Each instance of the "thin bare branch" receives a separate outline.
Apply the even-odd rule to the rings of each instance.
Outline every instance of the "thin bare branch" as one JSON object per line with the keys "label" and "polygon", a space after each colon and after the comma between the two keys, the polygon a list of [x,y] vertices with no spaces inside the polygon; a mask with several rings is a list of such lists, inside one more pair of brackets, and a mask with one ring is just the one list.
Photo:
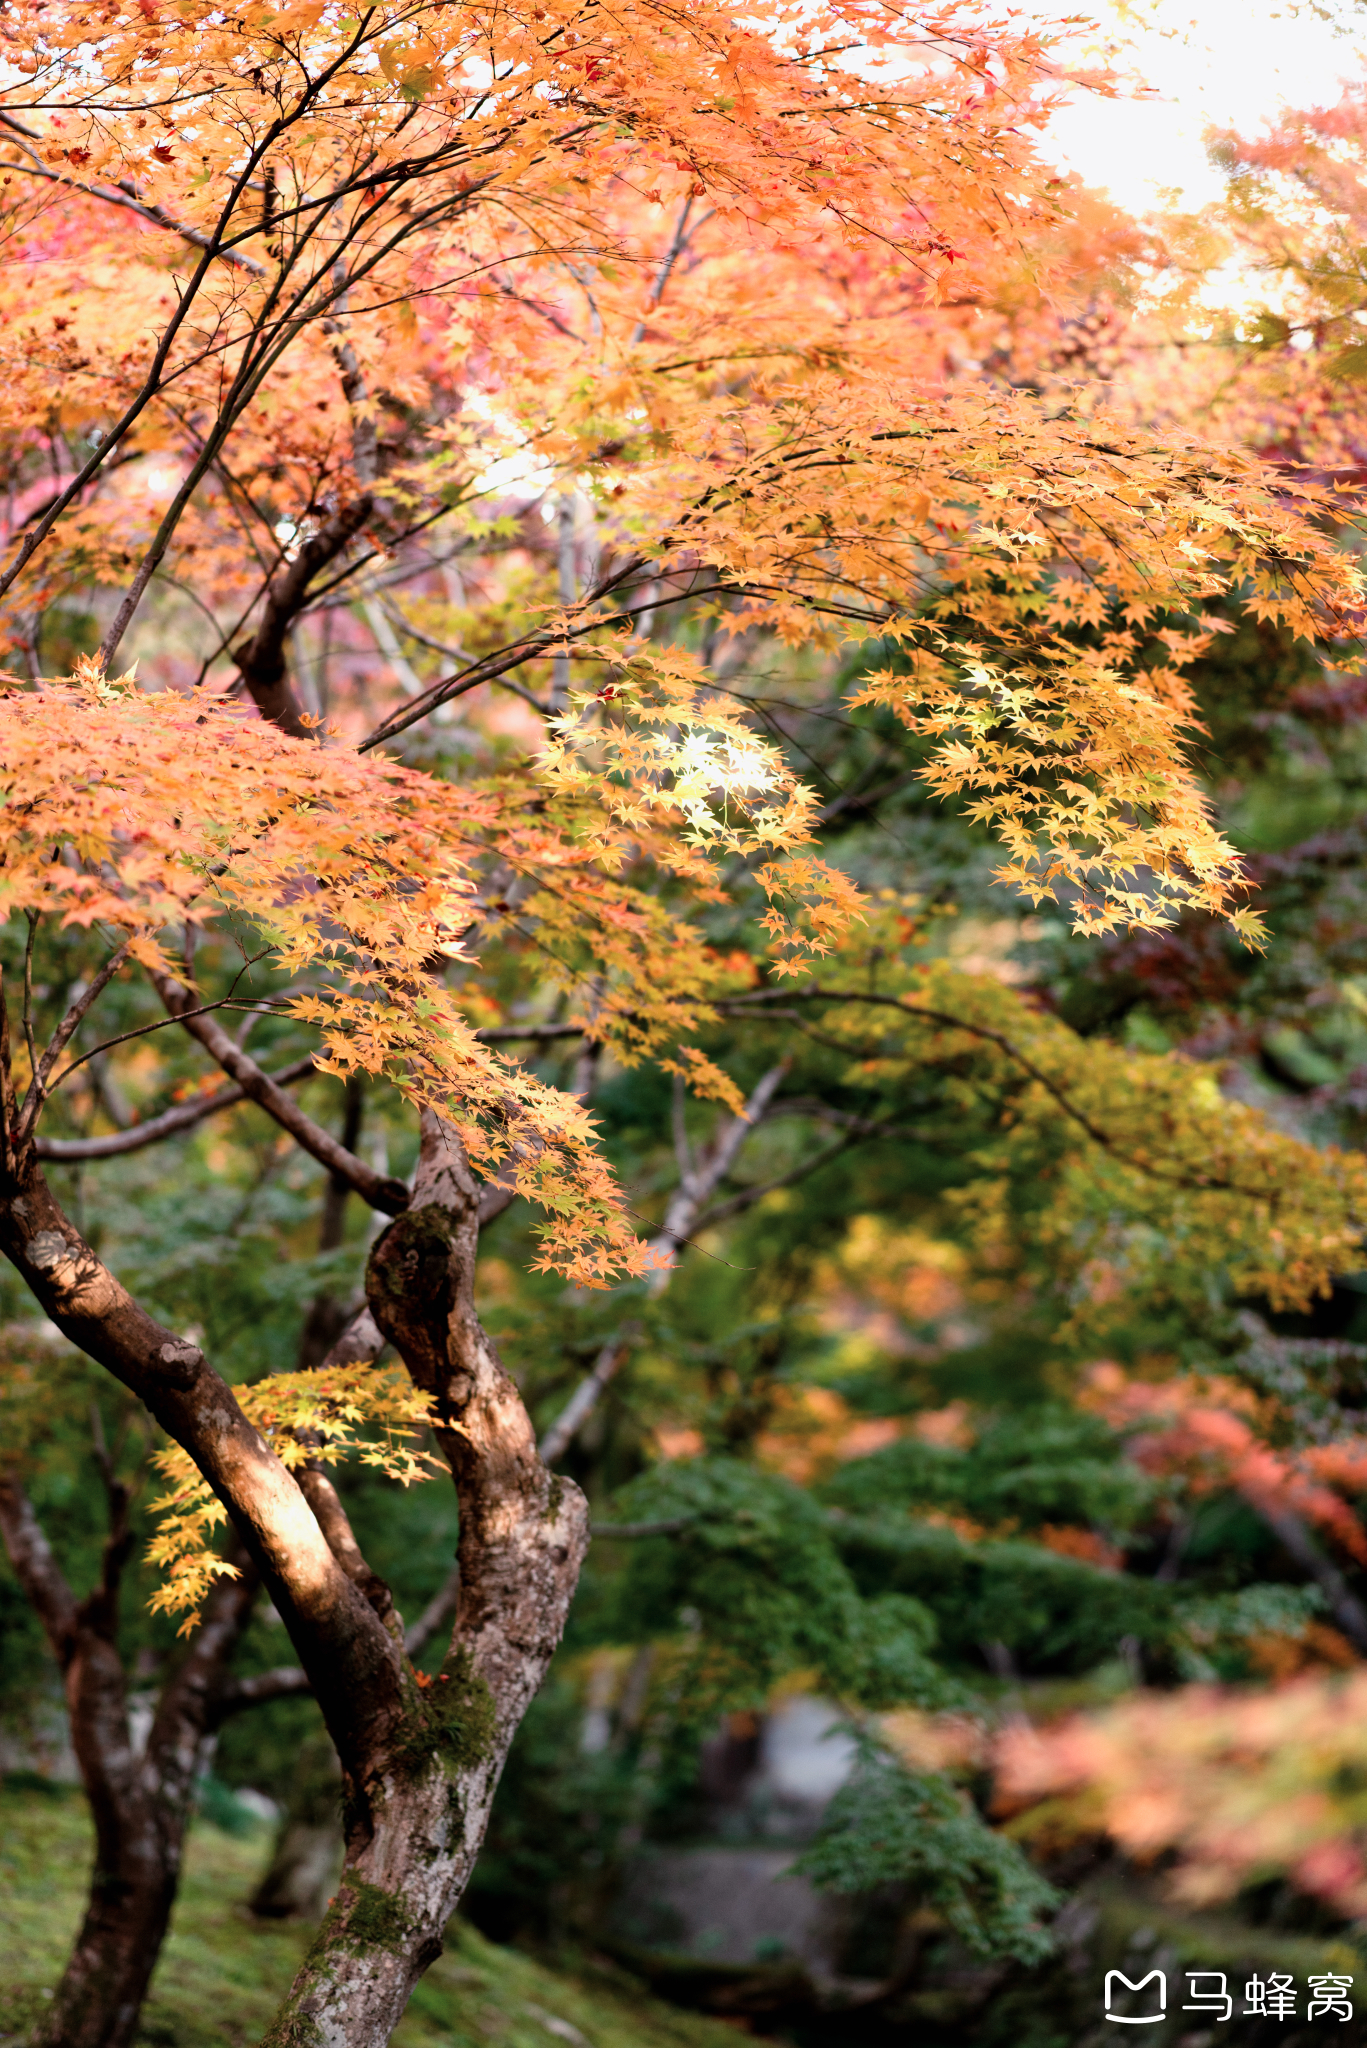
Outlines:
{"label": "thin bare branch", "polygon": [[476,1030],[473,1036],[482,1043],[493,1044],[527,1042],[548,1042],[579,1038],[584,1035],[582,1025],[543,1025],[492,1027]]}
{"label": "thin bare branch", "polygon": [[279,1699],[309,1695],[313,1689],[303,1669],[298,1666],[282,1666],[232,1681],[226,1686],[218,1701],[214,1719],[218,1720],[247,1708]]}
{"label": "thin bare branch", "polygon": [[848,1043],[814,1032],[793,1004],[824,1002],[874,1006],[897,1011],[905,1018],[931,1022],[997,1046],[1026,1074],[1049,1094],[1068,1118],[1078,1124],[1090,1139],[1138,1173],[1177,1186],[1245,1193],[1258,1200],[1276,1200],[1276,1189],[1243,1189],[1233,1181],[1169,1170],[1132,1156],[1072,1100],[1066,1088],[1053,1079],[1005,1034],[988,1026],[890,994],[815,986],[789,990],[768,989],[718,1000],[715,1007],[724,1014],[743,1013],[757,1004],[774,1005],[764,1011],[770,1017],[788,1019],[837,1050],[848,1051]]}
{"label": "thin bare branch", "polygon": [[685,199],[670,242],[660,265],[648,296],[646,313],[637,323],[630,337],[629,346],[635,348],[643,339],[648,322],[648,315],[659,303],[675,264],[694,233],[711,219],[713,210],[710,210],[690,227],[689,220],[693,204],[693,196],[691,192]]}
{"label": "thin bare branch", "polygon": [[665,1259],[652,1270],[647,1282],[647,1291],[653,1298],[663,1292],[674,1269],[675,1254],[692,1234],[703,1207],[730,1171],[746,1138],[763,1118],[791,1062],[785,1059],[764,1075],[752,1093],[742,1114],[728,1118],[712,1143],[691,1171],[685,1173],[666,1210],[663,1227],[650,1249]]}
{"label": "thin bare branch", "polygon": [[[79,997],[71,1004],[55,1031],[40,1061],[36,1061],[15,1134],[15,1143],[22,1147],[27,1141],[37,1121],[49,1092],[48,1084],[54,1065],[89,1011],[129,957],[131,943],[128,939],[111,955]],[[26,1029],[29,1035],[31,1058],[33,1045],[26,1004]],[[31,943],[25,973],[31,967]],[[31,921],[30,942],[37,924]]]}
{"label": "thin bare branch", "polygon": [[1350,1589],[1343,1575],[1318,1546],[1301,1518],[1289,1511],[1279,1510],[1266,1502],[1251,1502],[1291,1557],[1320,1587],[1337,1622],[1360,1653],[1367,1653],[1367,1611]]}
{"label": "thin bare branch", "polygon": [[[676,1253],[691,1235],[703,1206],[730,1171],[746,1137],[765,1116],[790,1063],[786,1059],[764,1075],[748,1099],[743,1114],[728,1118],[706,1153],[683,1172],[680,1185],[667,1208],[663,1229],[649,1246],[657,1261],[647,1276],[646,1289],[652,1299],[664,1293],[676,1268]],[[561,1457],[619,1370],[640,1332],[639,1324],[628,1323],[603,1348],[595,1364],[541,1440],[540,1456],[549,1465]]]}
{"label": "thin bare branch", "polygon": [[[131,181],[121,179],[113,186],[85,182],[68,174],[55,171],[43,164],[28,145],[33,134],[10,113],[0,110],[0,123],[20,138],[19,145],[34,161],[10,164],[9,169],[68,187],[99,202],[130,211],[152,224],[167,230],[202,250],[211,250],[210,239],[200,230],[177,220],[157,204],[143,199]],[[260,277],[268,275],[266,268],[254,259],[230,248],[222,247],[211,251],[217,259]]]}
{"label": "thin bare branch", "polygon": [[181,1022],[247,1096],[268,1112],[307,1152],[343,1180],[372,1207],[392,1216],[408,1207],[409,1191],[404,1182],[378,1174],[311,1118],[242,1050],[206,1008],[196,1008],[185,985],[169,976],[155,972],[151,978],[171,1017]]}
{"label": "thin bare branch", "polygon": [[694,1229],[710,1228],[750,1208],[767,1194],[792,1185],[805,1178],[847,1150],[858,1141],[856,1136],[847,1132],[811,1154],[788,1171],[766,1182],[747,1187],[699,1215],[694,1225]]}
{"label": "thin bare branch", "polygon": [[[144,1122],[112,1134],[80,1139],[55,1139],[39,1137],[35,1140],[38,1157],[63,1162],[114,1157],[140,1150],[193,1127],[208,1117],[247,1099],[245,1088],[235,1084],[212,1094],[179,1104]],[[268,1077],[278,1087],[285,1086],[314,1072],[315,1056],[311,1053]]]}
{"label": "thin bare branch", "polygon": [[618,1371],[641,1333],[641,1324],[631,1320],[603,1345],[591,1371],[582,1381],[558,1416],[544,1434],[538,1447],[542,1461],[551,1466],[563,1456],[581,1425],[587,1418]]}
{"label": "thin bare branch", "polygon": [[[930,1135],[892,1119],[866,1119],[828,1110],[823,1104],[808,1108],[802,1105],[800,1112],[843,1127],[842,1136],[805,1157],[787,1171],[765,1182],[750,1185],[700,1214],[694,1225],[695,1232],[710,1228],[751,1207],[769,1193],[795,1184],[858,1143],[880,1138],[899,1138],[928,1143]],[[783,1110],[790,1113],[795,1106],[785,1099]]]}
{"label": "thin bare branch", "polygon": [[78,1616],[77,1603],[25,1491],[14,1477],[0,1475],[0,1534],[12,1566],[40,1620],[59,1665],[65,1669],[75,1651]]}
{"label": "thin bare branch", "polygon": [[357,1541],[336,1488],[321,1462],[311,1458],[296,1470],[295,1477],[334,1557],[384,1624],[388,1624],[395,1611],[390,1588],[368,1563]]}

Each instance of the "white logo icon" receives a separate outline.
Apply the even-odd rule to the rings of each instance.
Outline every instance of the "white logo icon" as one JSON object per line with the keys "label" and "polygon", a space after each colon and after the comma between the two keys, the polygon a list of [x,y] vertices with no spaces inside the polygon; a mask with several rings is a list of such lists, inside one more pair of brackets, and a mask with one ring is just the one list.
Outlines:
{"label": "white logo icon", "polygon": [[[1108,2021],[1124,2024],[1155,2024],[1166,2018],[1166,1977],[1163,1971],[1154,1969],[1138,1982],[1133,1982],[1117,1970],[1107,1971],[1104,1989],[1105,2016]],[[1123,1986],[1127,1991],[1137,1994],[1154,1981],[1157,1981],[1159,2011],[1146,2015],[1123,2014],[1111,2011],[1115,1985]]]}

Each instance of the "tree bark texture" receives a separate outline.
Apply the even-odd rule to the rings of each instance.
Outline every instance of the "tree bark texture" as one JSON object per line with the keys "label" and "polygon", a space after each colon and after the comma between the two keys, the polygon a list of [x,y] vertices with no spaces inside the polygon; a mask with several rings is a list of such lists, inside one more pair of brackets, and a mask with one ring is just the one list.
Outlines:
{"label": "tree bark texture", "polygon": [[294,738],[312,738],[311,728],[306,724],[290,680],[286,656],[289,630],[304,609],[314,577],[344,554],[377,510],[374,489],[378,473],[378,440],[363,373],[351,343],[342,337],[342,323],[332,318],[324,323],[324,332],[332,336],[343,389],[352,413],[352,464],[356,486],[355,494],[337,501],[313,531],[299,538],[291,560],[284,564],[267,589],[255,630],[231,655],[261,716]]}
{"label": "tree bark texture", "polygon": [[35,2039],[35,2048],[125,2048],[131,2043],[176,1897],[184,1838],[205,1740],[213,1727],[229,1661],[250,1611],[258,1583],[250,1568],[216,1586],[190,1651],[163,1690],[144,1749],[135,1749],[130,1729],[126,1677],[116,1645],[119,1578],[130,1544],[124,1489],[111,1484],[111,1526],[100,1583],[84,1601],[75,1600],[22,1489],[8,1478],[0,1480],[0,1532],[20,1581],[38,1614],[63,1674],[73,1744],[94,1823],[95,1851],[87,1909],[69,1961]]}
{"label": "tree bark texture", "polygon": [[377,2048],[387,2042],[419,1976],[440,1952],[445,1927],[469,1880],[509,1745],[558,1644],[588,1539],[586,1506],[577,1489],[550,1475],[538,1456],[529,1418],[476,1315],[472,1296],[481,1194],[453,1132],[426,1113],[418,1175],[409,1209],[377,1240],[366,1287],[374,1320],[433,1402],[439,1443],[451,1466],[460,1501],[459,1596],[452,1640],[439,1674],[428,1681],[405,1663],[400,1676],[401,1712],[376,1723],[370,1741],[343,1751],[346,1855],[338,1891],[265,2048]]}

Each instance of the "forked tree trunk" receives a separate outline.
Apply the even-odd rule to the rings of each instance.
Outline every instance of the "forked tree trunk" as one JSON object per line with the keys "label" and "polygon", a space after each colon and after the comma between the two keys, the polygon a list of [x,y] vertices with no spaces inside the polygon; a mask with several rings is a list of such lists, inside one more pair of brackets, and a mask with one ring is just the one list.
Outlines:
{"label": "forked tree trunk", "polygon": [[143,1752],[134,1749],[128,1712],[126,1676],[116,1646],[119,1578],[129,1547],[125,1491],[111,1482],[112,1525],[99,1586],[85,1601],[75,1601],[25,1495],[12,1480],[0,1480],[0,1529],[17,1574],[37,1610],[63,1673],[72,1740],[94,1822],[95,1851],[87,1910],[66,1968],[34,2038],[35,2048],[125,2048],[131,2043],[176,1897],[184,1839],[204,1742],[213,1725],[229,1662],[256,1593],[256,1577],[249,1565],[236,1581],[219,1581],[188,1655],[165,1687]]}
{"label": "forked tree trunk", "polygon": [[401,1712],[369,1730],[344,1761],[346,1857],[338,1892],[263,2048],[375,2048],[388,2041],[418,1978],[441,1951],[444,1929],[468,1882],[509,1745],[558,1644],[587,1543],[587,1508],[577,1488],[551,1476],[539,1458],[527,1411],[477,1318],[472,1300],[480,1194],[453,1133],[430,1114],[423,1119],[422,1153],[412,1205],[380,1238],[371,1257],[366,1286],[374,1320],[402,1355],[415,1382],[432,1396],[441,1447],[450,1462],[460,1500],[460,1597],[452,1639],[439,1675],[427,1683],[406,1664],[400,1678]]}
{"label": "forked tree trunk", "polygon": [[[362,1557],[322,1467],[292,1474],[265,1442],[199,1348],[157,1323],[133,1300],[57,1203],[30,1148],[14,1163],[0,1185],[0,1245],[62,1333],[138,1395],[158,1422],[192,1457],[224,1505],[293,1643],[342,1761],[346,1860],[337,1896],[265,2041],[276,2048],[379,2048],[388,2041],[418,1977],[440,1951],[446,1924],[469,1879],[509,1743],[555,1652],[588,1540],[586,1503],[573,1484],[551,1476],[538,1456],[528,1415],[474,1313],[473,1284],[479,1225],[479,1192],[455,1135],[425,1115],[419,1171],[410,1206],[374,1247],[367,1282],[373,1315],[438,1413],[437,1435],[458,1488],[460,1597],[452,1640],[439,1677],[429,1684],[413,1671],[389,1594]],[[62,2048],[86,2048],[86,2036],[65,2034]]]}

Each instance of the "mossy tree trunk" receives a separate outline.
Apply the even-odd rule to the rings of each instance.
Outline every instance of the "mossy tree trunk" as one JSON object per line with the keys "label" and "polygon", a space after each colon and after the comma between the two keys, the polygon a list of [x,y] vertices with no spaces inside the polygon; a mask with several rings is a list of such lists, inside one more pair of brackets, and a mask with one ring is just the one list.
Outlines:
{"label": "mossy tree trunk", "polygon": [[372,1315],[440,1416],[437,1435],[458,1489],[460,1597],[451,1641],[440,1671],[430,1680],[398,1658],[396,1696],[365,1743],[343,1746],[346,1852],[341,1885],[266,2044],[285,2047],[376,2048],[387,2042],[417,1979],[441,1950],[443,1931],[470,1877],[509,1745],[559,1641],[587,1542],[586,1507],[577,1489],[551,1476],[538,1456],[528,1415],[474,1312],[473,1284],[480,1194],[454,1135],[433,1116],[425,1116],[419,1172],[410,1209],[381,1236],[371,1257],[366,1287]]}
{"label": "mossy tree trunk", "polygon": [[[367,1282],[372,1316],[433,1402],[460,1503],[460,1602],[442,1674],[430,1683],[413,1669],[389,1591],[366,1562],[322,1465],[288,1471],[199,1348],[151,1318],[100,1259],[52,1194],[31,1144],[12,1148],[0,1176],[0,1245],[62,1334],[129,1387],[194,1461],[227,1510],[240,1541],[287,1631],[342,1761],[346,1855],[339,1891],[267,2042],[374,2048],[388,2041],[417,1978],[439,1951],[445,1926],[467,1883],[508,1746],[558,1643],[587,1542],[587,1508],[577,1489],[546,1471],[519,1395],[478,1322],[472,1296],[481,1196],[455,1135],[428,1114],[415,1189],[379,1190],[377,1206],[404,1211],[374,1248]],[[6,1091],[6,1123],[14,1130],[13,1092]]]}

